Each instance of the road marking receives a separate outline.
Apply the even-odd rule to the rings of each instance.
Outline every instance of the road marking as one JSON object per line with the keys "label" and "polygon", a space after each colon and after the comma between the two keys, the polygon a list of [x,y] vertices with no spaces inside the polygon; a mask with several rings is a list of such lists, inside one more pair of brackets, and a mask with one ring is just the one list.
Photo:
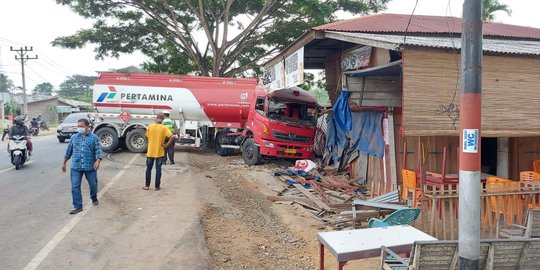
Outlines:
{"label": "road marking", "polygon": [[[63,239],[80,221],[84,217],[88,211],[83,211],[75,215],[70,222],[63,227],[27,265],[23,270],[33,270],[37,268],[43,261],[54,249]],[[117,173],[111,181],[98,193],[97,198],[100,199],[117,180],[121,177],[140,155],[137,154],[125,165],[121,171]],[[90,209],[91,203],[92,202],[88,202],[85,206],[85,208]]]}
{"label": "road marking", "polygon": [[[3,170],[0,170],[0,174],[3,173],[7,172],[8,171],[15,169],[14,165],[13,167],[8,168]],[[25,165],[28,164],[32,163],[34,161],[29,161],[25,163]]]}

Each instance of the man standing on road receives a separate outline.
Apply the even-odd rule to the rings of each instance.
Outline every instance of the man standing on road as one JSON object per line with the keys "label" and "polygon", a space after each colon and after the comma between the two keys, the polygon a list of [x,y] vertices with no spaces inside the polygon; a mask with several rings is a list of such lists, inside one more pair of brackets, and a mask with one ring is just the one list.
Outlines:
{"label": "man standing on road", "polygon": [[[177,131],[176,122],[172,119],[169,117],[170,113],[169,111],[163,111],[164,116],[165,114],[165,118],[163,121],[163,125],[165,126],[172,132],[173,136],[177,135]],[[174,157],[174,150],[175,140],[173,139],[172,143],[166,148],[165,157],[163,163],[163,164],[167,164],[167,157],[168,157],[170,164],[175,164]]]}
{"label": "man standing on road", "polygon": [[99,168],[103,155],[98,137],[91,132],[90,124],[87,119],[80,119],[77,123],[77,134],[75,134],[71,137],[64,157],[64,161],[61,168],[64,173],[66,172],[66,165],[68,160],[73,157],[71,164],[71,170],[70,174],[71,182],[71,188],[73,204],[74,209],[73,209],[68,213],[72,214],[80,213],[83,209],[81,189],[81,184],[83,173],[88,181],[90,191],[90,195],[93,205],[98,205],[97,192],[98,188],[97,183],[97,171]]}
{"label": "man standing on road", "polygon": [[9,117],[5,117],[5,119],[3,119],[3,128],[2,141],[4,141],[6,135],[8,135],[10,128],[11,123],[10,122],[8,118]]}
{"label": "man standing on road", "polygon": [[[160,113],[156,116],[155,123],[148,126],[146,132],[147,141],[148,149],[147,147],[146,174],[146,179],[145,185],[143,188],[144,190],[148,190],[151,182],[151,172],[155,162],[156,165],[155,191],[160,190],[161,172],[161,167],[164,161],[165,149],[171,144],[174,139],[173,135],[169,128],[168,128],[162,124],[165,117],[164,113]],[[168,141],[164,144],[165,140],[168,136]]]}

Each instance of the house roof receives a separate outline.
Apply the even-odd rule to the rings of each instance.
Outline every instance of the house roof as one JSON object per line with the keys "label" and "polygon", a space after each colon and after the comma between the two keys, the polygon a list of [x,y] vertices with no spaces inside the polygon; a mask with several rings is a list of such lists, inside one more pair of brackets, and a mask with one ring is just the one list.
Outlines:
{"label": "house roof", "polygon": [[69,105],[73,107],[82,107],[80,106],[90,107],[93,105],[89,103],[76,100],[61,98],[63,97],[59,97],[59,101]]}
{"label": "house roof", "polygon": [[[354,41],[363,44],[375,46],[398,51],[400,47],[407,46],[416,46],[438,48],[461,50],[461,39],[457,37],[419,36],[410,36],[382,34],[354,33],[328,31],[325,36],[329,38],[346,41]],[[540,40],[525,40],[503,39],[484,38],[482,42],[482,48],[484,52],[488,52],[500,54],[533,55],[540,56]]]}
{"label": "house roof", "polygon": [[[56,99],[59,97],[55,96],[35,95],[26,95],[26,98],[27,104],[44,101]],[[4,92],[0,93],[0,99],[4,100],[4,102],[7,102],[13,98],[17,103],[22,104],[23,102],[23,95],[21,94],[12,94],[7,92]]]}
{"label": "house roof", "polygon": [[[413,16],[401,14],[395,14],[381,13],[375,15],[367,16],[335,22],[319,26],[313,27],[312,30],[319,30],[349,32],[380,33],[397,33],[424,34],[460,34],[462,26],[462,18],[453,17],[416,15]],[[483,27],[483,33],[484,37],[500,37],[511,38],[540,39],[540,29],[528,27],[490,22],[484,22]]]}

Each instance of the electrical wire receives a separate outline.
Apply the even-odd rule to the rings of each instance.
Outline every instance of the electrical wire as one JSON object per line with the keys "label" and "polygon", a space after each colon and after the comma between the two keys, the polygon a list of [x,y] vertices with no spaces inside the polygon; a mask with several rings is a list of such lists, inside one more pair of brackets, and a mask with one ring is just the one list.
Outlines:
{"label": "electrical wire", "polygon": [[[449,34],[453,49],[457,75],[455,84],[454,91],[452,98],[448,104],[440,104],[437,110],[438,114],[446,114],[451,121],[454,129],[458,129],[457,122],[460,117],[460,111],[459,104],[456,104],[456,100],[457,94],[459,87],[459,55],[457,47],[455,43],[454,37],[455,29],[454,19],[451,10],[451,0],[448,0],[446,12],[446,21],[447,29]],[[450,30],[449,20],[453,21],[452,22],[452,27]],[[450,16],[447,15],[450,14]]]}
{"label": "electrical wire", "polygon": [[403,46],[405,46],[406,42],[407,35],[408,31],[410,25],[416,9],[418,4],[418,0],[416,0],[415,5],[410,16],[405,30],[403,42]]}

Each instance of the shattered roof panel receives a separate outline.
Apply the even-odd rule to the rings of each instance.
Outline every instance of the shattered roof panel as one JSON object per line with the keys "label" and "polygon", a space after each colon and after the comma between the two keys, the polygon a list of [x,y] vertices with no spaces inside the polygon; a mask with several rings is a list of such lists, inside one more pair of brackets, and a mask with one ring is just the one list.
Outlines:
{"label": "shattered roof panel", "polygon": [[[401,47],[405,44],[415,46],[429,47],[436,48],[461,49],[461,40],[458,36],[454,38],[450,37],[414,36],[407,36],[404,43],[404,35],[386,35],[378,34],[356,33],[332,32],[328,32],[337,35],[341,35],[345,38],[354,38],[358,41],[365,40],[385,43],[392,47],[396,48]],[[540,41],[522,40],[510,40],[487,38],[483,38],[483,52],[490,52],[504,54],[533,55],[537,56],[540,55]]]}
{"label": "shattered roof panel", "polygon": [[[400,33],[431,34],[438,33],[443,34],[454,33],[461,34],[462,22],[461,18],[452,17],[416,15],[412,16],[403,14],[392,14],[382,13],[379,14],[340,21],[324,25],[313,27],[312,30],[321,30],[347,32],[386,33]],[[496,37],[519,38],[540,39],[540,29],[499,23],[488,22],[484,22],[483,29],[484,36]]]}

